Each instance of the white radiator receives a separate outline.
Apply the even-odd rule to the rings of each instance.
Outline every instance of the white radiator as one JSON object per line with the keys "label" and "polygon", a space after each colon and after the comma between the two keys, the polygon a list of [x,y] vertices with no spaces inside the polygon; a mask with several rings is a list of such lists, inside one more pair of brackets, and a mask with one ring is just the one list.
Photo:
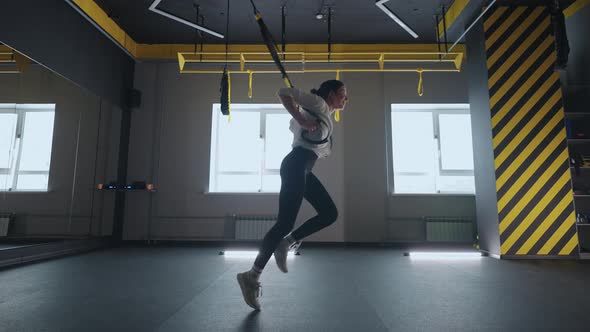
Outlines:
{"label": "white radiator", "polygon": [[0,214],[0,237],[4,237],[8,235],[7,234],[11,215],[1,214]]}
{"label": "white radiator", "polygon": [[473,242],[475,239],[474,224],[472,218],[462,217],[424,217],[426,228],[426,240],[436,242]]}
{"label": "white radiator", "polygon": [[234,216],[235,222],[235,240],[261,240],[265,235],[272,227],[276,222],[276,216],[248,216],[238,215]]}

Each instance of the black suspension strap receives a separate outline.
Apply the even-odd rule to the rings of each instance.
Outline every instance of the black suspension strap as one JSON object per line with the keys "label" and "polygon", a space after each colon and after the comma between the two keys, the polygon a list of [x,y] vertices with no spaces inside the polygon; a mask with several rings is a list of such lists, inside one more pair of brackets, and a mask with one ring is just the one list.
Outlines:
{"label": "black suspension strap", "polygon": [[448,55],[449,49],[448,51],[447,33],[446,14],[445,7],[443,3],[442,8],[442,15],[443,27],[444,37],[445,49],[445,53],[447,53]]}
{"label": "black suspension strap", "polygon": [[442,60],[441,49],[440,39],[439,22],[438,13],[436,16],[435,14],[436,38],[438,49],[439,54],[438,56],[440,61]]}
{"label": "black suspension strap", "polygon": [[225,51],[225,66],[223,71],[220,91],[221,89],[221,111],[223,115],[230,115],[230,78],[229,73],[227,69],[228,60],[229,38],[229,26],[230,4],[230,0],[227,0],[227,13],[226,32],[225,36],[226,40]]}
{"label": "black suspension strap", "polygon": [[[193,53],[197,54],[197,41],[200,41],[198,40],[204,36],[201,36],[201,32],[199,29],[195,29],[195,50]],[[194,7],[197,12],[197,19],[195,20],[195,24],[199,25],[199,9],[202,7],[196,4],[193,4]]]}
{"label": "black suspension strap", "polygon": [[332,9],[330,6],[328,9],[328,62],[330,62],[331,58],[332,36],[331,32],[332,14]]}
{"label": "black suspension strap", "polygon": [[281,7],[282,13],[282,44],[283,60],[286,60],[286,53],[285,55],[286,49],[286,23],[285,10],[285,6],[283,6]]}
{"label": "black suspension strap", "polygon": [[253,0],[250,1],[252,5],[255,17],[262,35],[264,41],[268,49],[271,56],[278,68],[287,87],[294,87],[290,80],[286,72],[278,54],[278,50],[271,34],[263,20],[261,15],[254,4]]}
{"label": "black suspension strap", "polygon": [[[263,20],[262,16],[256,7],[253,0],[250,1],[252,5],[255,17],[265,44],[273,60],[278,68],[287,87],[293,88],[294,86],[287,74],[278,54],[278,48],[271,34]],[[301,134],[302,139],[311,144],[320,145],[331,141],[331,132],[324,138],[317,140],[310,138],[308,130],[303,130]],[[320,118],[320,116],[304,108],[303,108],[307,113],[314,117],[320,126],[324,126],[329,129],[330,128],[326,122]]]}
{"label": "black suspension strap", "polygon": [[[200,41],[200,60],[202,63],[203,57],[203,49],[205,36],[202,36],[201,40]],[[202,14],[201,19],[201,26],[205,26],[205,18]]]}
{"label": "black suspension strap", "polygon": [[229,39],[229,32],[230,10],[230,0],[227,0],[227,7],[226,26],[226,33],[225,52],[225,69],[227,69],[228,59]]}

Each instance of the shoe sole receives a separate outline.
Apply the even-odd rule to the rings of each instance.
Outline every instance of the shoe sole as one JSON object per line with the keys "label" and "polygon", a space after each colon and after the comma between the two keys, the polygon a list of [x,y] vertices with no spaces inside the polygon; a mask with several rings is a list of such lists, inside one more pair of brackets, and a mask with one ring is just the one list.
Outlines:
{"label": "shoe sole", "polygon": [[242,293],[244,301],[246,302],[246,304],[256,310],[260,310],[260,308],[251,303],[247,300],[247,297],[245,291],[246,286],[241,274],[237,274],[237,276],[236,277]]}
{"label": "shoe sole", "polygon": [[[275,261],[277,265],[277,266],[281,272],[286,273],[288,273],[288,270],[286,266],[285,267],[284,271],[283,268],[282,269],[280,262],[279,264],[279,259],[277,257],[276,253],[277,252],[273,253],[274,259],[275,257]],[[288,251],[287,254],[288,256]],[[285,259],[286,261],[286,258]]]}

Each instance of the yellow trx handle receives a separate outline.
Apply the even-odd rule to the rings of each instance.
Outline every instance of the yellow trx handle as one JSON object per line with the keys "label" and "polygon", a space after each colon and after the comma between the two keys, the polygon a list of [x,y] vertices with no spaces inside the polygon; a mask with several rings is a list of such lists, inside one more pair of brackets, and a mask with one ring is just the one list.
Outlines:
{"label": "yellow trx handle", "polygon": [[288,88],[292,88],[293,87],[291,83],[288,78],[289,77],[284,77],[283,79],[285,84]]}
{"label": "yellow trx handle", "polygon": [[420,68],[416,70],[419,74],[419,78],[418,87],[417,91],[419,96],[423,96],[424,89],[423,88],[423,70],[424,69]]}
{"label": "yellow trx handle", "polygon": [[252,88],[253,76],[253,72],[250,70],[248,70],[249,78],[249,85],[248,96],[251,100],[252,96]]}
{"label": "yellow trx handle", "polygon": [[[340,111],[338,108],[335,112],[335,116],[334,114],[335,120],[336,122],[340,122]],[[337,70],[336,73],[336,80],[339,80],[340,78],[340,71]]]}

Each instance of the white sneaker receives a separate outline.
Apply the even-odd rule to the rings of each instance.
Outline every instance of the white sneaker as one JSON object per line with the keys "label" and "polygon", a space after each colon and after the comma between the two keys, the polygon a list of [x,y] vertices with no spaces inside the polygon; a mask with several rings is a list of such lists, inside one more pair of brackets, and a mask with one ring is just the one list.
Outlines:
{"label": "white sneaker", "polygon": [[297,241],[290,246],[290,250],[293,250],[296,255],[298,255],[298,250],[302,243],[302,241]]}
{"label": "white sneaker", "polygon": [[284,239],[282,239],[274,252],[274,257],[278,267],[283,273],[288,273],[287,264],[287,257],[290,246],[288,240]]}
{"label": "white sneaker", "polygon": [[258,281],[253,279],[248,272],[237,273],[237,280],[241,289],[245,302],[251,307],[256,310],[260,310],[260,305],[258,299],[258,297],[262,294],[261,289],[261,285]]}

